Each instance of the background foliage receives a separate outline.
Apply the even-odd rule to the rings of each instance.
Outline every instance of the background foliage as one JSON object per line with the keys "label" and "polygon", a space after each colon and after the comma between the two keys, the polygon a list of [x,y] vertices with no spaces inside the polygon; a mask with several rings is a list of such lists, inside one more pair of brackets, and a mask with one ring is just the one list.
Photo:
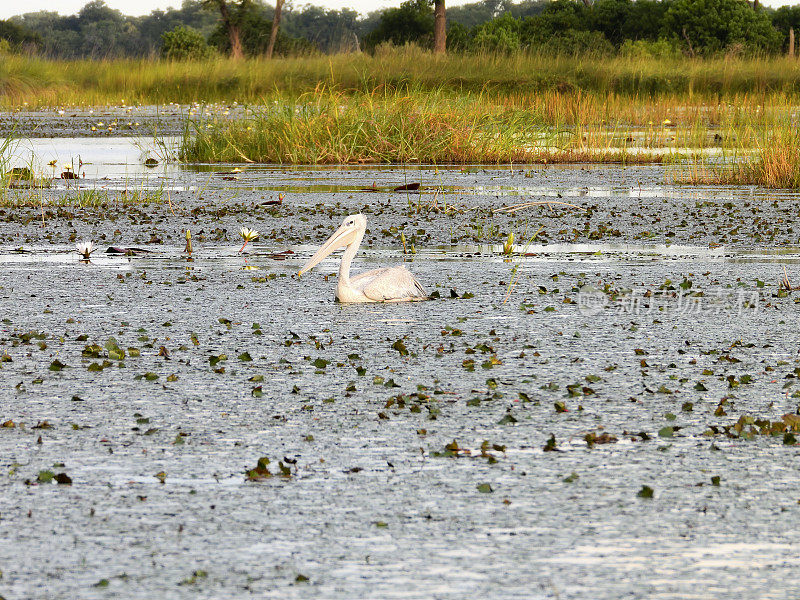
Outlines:
{"label": "background foliage", "polygon": [[[606,56],[614,54],[646,54],[651,56],[772,55],[787,50],[789,28],[800,34],[800,6],[773,8],[754,7],[745,0],[596,0],[589,5],[579,0],[484,0],[448,9],[448,46],[451,51],[512,53],[525,52]],[[202,58],[208,54],[199,37],[217,52],[227,53],[229,42],[216,12],[203,9],[201,0],[185,0],[179,9],[158,10],[141,17],[127,16],[107,6],[103,0],[91,0],[76,15],[62,16],[49,10],[24,14],[0,23],[0,39],[6,49],[58,59],[143,57]],[[352,9],[332,10],[310,5],[295,8],[285,5],[276,50],[278,55],[332,54],[357,50],[373,51],[384,44],[430,46],[433,32],[433,12],[430,0],[407,0],[399,6],[361,16]],[[246,13],[242,28],[244,51],[253,57],[265,52],[274,8],[262,0],[256,0]]]}

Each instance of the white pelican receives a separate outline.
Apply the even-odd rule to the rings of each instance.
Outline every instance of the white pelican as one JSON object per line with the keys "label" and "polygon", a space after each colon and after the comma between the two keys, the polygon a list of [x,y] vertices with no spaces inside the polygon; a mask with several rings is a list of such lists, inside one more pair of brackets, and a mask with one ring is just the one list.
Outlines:
{"label": "white pelican", "polygon": [[376,269],[350,277],[350,264],[357,252],[366,230],[366,218],[361,214],[347,216],[341,225],[301,269],[297,275],[301,275],[311,269],[331,253],[340,248],[346,246],[340,265],[336,293],[336,300],[345,303],[389,302],[415,301],[427,299],[428,295],[422,286],[404,266]]}

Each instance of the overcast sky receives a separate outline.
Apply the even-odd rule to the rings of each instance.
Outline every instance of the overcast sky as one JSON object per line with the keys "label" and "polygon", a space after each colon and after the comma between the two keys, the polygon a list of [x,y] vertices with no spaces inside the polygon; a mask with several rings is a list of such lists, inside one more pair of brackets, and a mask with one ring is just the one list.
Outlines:
{"label": "overcast sky", "polygon": [[[55,2],[51,0],[26,0],[22,2],[15,2],[11,0],[0,0],[0,19],[6,19],[14,15],[42,10],[55,11],[63,15],[76,14],[89,0],[59,0]],[[141,15],[150,13],[153,9],[164,9],[171,6],[179,8],[182,0],[106,0],[107,5],[129,15]],[[364,13],[390,6],[399,6],[401,0],[313,0],[310,4],[337,9],[348,7]],[[800,3],[800,0],[764,0],[770,6],[792,5]],[[460,5],[473,0],[446,0],[448,6]],[[294,5],[298,7],[307,3],[295,1]]]}

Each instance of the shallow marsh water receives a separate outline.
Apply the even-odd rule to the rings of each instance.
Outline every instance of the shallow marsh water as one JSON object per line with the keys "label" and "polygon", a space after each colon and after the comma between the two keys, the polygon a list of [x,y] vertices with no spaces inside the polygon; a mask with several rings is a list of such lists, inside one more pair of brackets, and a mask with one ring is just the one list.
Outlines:
{"label": "shallow marsh water", "polygon": [[[171,189],[170,202],[82,207],[55,203],[77,192],[60,180],[43,193],[44,207],[5,208],[0,212],[2,340],[0,428],[0,594],[7,598],[310,598],[720,598],[785,598],[793,596],[799,556],[792,526],[800,514],[799,448],[783,430],[797,409],[797,295],[777,289],[786,267],[790,280],[798,279],[797,195],[756,190],[675,187],[660,167],[458,168],[234,168],[230,165],[160,171],[137,184]],[[365,210],[370,229],[354,269],[401,262],[401,231],[417,251],[407,265],[439,299],[423,303],[348,307],[333,303],[336,263],[331,259],[300,280],[293,274],[347,213]],[[551,199],[576,204],[587,210],[538,206],[512,214],[489,212],[511,203]],[[118,191],[125,181],[120,173],[79,182],[85,188]],[[84,237],[101,244],[91,263],[80,262],[70,249]],[[262,238],[238,254],[240,223],[262,230]],[[145,257],[113,257],[102,253],[107,245],[146,247]],[[262,456],[275,477],[256,482],[245,479]],[[516,233],[518,253],[504,258],[499,246],[511,230]],[[186,227],[194,233],[195,252],[190,262],[181,251]],[[37,481],[45,471],[69,476],[71,485]],[[389,191],[410,181],[423,184],[419,193]],[[653,498],[638,497],[644,485],[653,489]]]}

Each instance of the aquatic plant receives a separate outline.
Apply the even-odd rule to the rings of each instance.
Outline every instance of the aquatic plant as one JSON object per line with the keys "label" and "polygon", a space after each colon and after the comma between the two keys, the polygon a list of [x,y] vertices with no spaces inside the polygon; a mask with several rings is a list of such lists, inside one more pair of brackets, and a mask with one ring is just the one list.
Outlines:
{"label": "aquatic plant", "polygon": [[510,232],[507,239],[503,244],[503,255],[509,255],[513,253],[514,236],[513,232]]}
{"label": "aquatic plant", "polygon": [[90,259],[91,255],[97,248],[92,241],[84,241],[76,244],[76,250],[78,254],[82,256],[83,259],[88,260]]}
{"label": "aquatic plant", "polygon": [[240,237],[244,240],[244,243],[238,252],[243,252],[248,243],[258,238],[260,233],[258,231],[242,226],[239,232]]}

